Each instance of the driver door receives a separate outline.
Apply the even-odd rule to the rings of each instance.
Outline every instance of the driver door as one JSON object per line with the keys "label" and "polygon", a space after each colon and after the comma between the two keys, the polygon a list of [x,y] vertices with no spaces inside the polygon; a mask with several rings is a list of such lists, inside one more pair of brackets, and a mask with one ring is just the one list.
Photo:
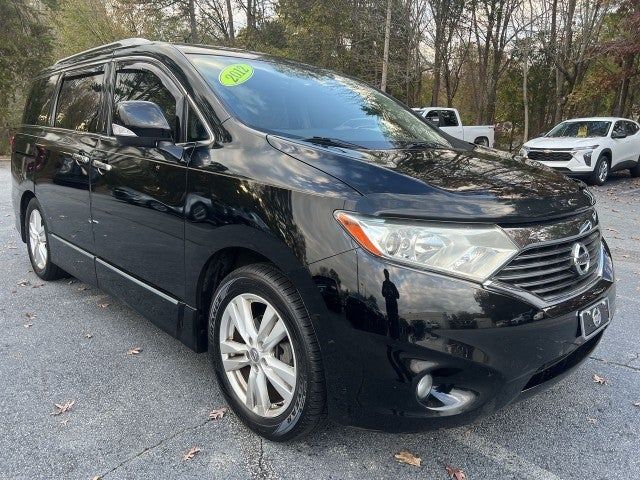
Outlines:
{"label": "driver door", "polygon": [[623,121],[616,121],[612,130],[612,136],[615,132],[624,134],[625,138],[612,138],[612,142],[615,144],[615,148],[613,152],[612,167],[620,163],[625,162],[635,161],[634,154],[634,141],[632,136],[629,136],[626,125],[627,122]]}
{"label": "driver door", "polygon": [[[178,299],[184,298],[184,213],[187,167],[185,158],[177,158],[175,154],[186,149],[163,149],[152,147],[122,146],[111,133],[120,126],[114,112],[119,101],[140,100],[153,102],[159,106],[171,128],[174,144],[184,142],[185,97],[170,75],[157,65],[138,60],[114,62],[110,71],[110,95],[107,136],[101,138],[91,158],[98,176],[92,191],[91,205],[97,262],[96,267],[99,286],[126,299],[127,295],[139,288],[151,289],[157,297],[165,294]],[[159,325],[170,331],[175,328],[175,312],[163,306],[152,314]],[[137,296],[134,301],[144,302],[139,293],[131,293]]]}

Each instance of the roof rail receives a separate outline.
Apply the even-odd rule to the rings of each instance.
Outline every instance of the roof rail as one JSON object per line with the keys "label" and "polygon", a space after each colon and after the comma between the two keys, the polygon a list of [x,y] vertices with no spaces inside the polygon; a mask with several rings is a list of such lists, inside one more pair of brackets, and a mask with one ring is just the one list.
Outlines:
{"label": "roof rail", "polygon": [[128,38],[83,51],[56,61],[55,66],[63,63],[67,63],[72,60],[87,56],[96,55],[100,53],[121,48],[130,47],[140,45],[149,44],[153,42],[144,38]]}

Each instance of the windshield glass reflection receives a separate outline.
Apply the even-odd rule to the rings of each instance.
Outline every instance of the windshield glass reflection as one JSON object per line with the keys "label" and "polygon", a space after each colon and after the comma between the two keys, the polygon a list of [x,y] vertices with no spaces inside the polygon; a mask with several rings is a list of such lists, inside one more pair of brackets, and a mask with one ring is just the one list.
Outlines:
{"label": "windshield glass reflection", "polygon": [[[449,142],[434,129],[397,101],[361,82],[324,70],[309,68],[282,61],[278,63],[261,60],[250,60],[232,57],[199,54],[188,56],[217,95],[240,121],[259,130],[292,138],[305,140],[326,145],[347,148],[389,149],[404,148],[427,144],[429,148],[450,147]],[[230,85],[224,73],[235,66],[241,66],[247,74],[240,83]]]}

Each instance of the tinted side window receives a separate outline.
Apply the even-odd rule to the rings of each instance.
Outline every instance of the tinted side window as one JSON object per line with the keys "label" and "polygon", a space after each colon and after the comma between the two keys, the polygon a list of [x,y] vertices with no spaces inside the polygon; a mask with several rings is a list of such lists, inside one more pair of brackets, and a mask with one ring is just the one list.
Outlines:
{"label": "tinted side window", "polygon": [[101,108],[104,74],[100,72],[78,76],[64,77],[58,98],[55,119],[55,127],[87,132],[98,132]]}
{"label": "tinted side window", "polygon": [[[124,68],[117,71],[116,76],[116,82],[114,96],[114,109],[119,102],[129,100],[140,100],[153,102],[159,106],[172,130],[172,137],[175,142],[178,142],[180,137],[180,125],[178,115],[178,100],[177,96],[173,94],[170,88],[164,83],[162,79],[150,71],[137,69],[128,69]],[[115,124],[122,125],[117,115],[117,111],[114,111],[113,120]]]}
{"label": "tinted side window", "polygon": [[626,128],[625,127],[624,122],[620,121],[617,121],[614,125],[613,129],[612,130],[612,135],[613,133],[620,134],[627,134]]}
{"label": "tinted side window", "polygon": [[426,113],[425,118],[429,121],[438,126],[440,122],[439,117],[438,111],[437,110],[433,110]]}
{"label": "tinted side window", "polygon": [[58,78],[58,74],[54,76],[37,80],[33,85],[27,99],[23,119],[23,124],[36,125],[46,125],[48,121],[52,98]]}
{"label": "tinted side window", "polygon": [[446,110],[442,110],[440,113],[440,127],[451,127],[458,126],[458,121],[456,115],[454,111]]}
{"label": "tinted side window", "polygon": [[633,122],[628,121],[626,122],[625,123],[628,136],[629,135],[634,135],[639,131],[640,127],[638,127],[638,125]]}

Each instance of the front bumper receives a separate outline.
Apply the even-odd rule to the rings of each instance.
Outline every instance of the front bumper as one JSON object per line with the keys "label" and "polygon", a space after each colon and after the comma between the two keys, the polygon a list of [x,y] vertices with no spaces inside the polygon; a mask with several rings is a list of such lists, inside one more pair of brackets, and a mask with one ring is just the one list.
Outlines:
{"label": "front bumper", "polygon": [[572,176],[581,177],[586,177],[592,174],[594,170],[597,157],[595,151],[591,158],[590,164],[587,164],[580,154],[575,154],[569,161],[550,161],[538,160],[538,162],[553,169]]}
{"label": "front bumper", "polygon": [[[332,270],[337,289],[322,289],[329,315],[323,325],[323,356],[327,373],[329,414],[336,422],[372,429],[390,431],[409,431],[460,425],[492,412],[518,399],[547,387],[571,371],[598,345],[602,332],[587,340],[582,337],[577,312],[604,297],[609,298],[613,313],[615,306],[615,289],[610,254],[605,244],[605,261],[608,266],[595,284],[579,295],[547,307],[540,307],[514,295],[489,290],[473,283],[386,263],[360,250],[356,251],[357,261],[356,282],[344,269],[347,263],[341,255],[315,266],[325,272]],[[426,372],[432,376],[434,388],[443,393],[469,392],[472,399],[458,408],[442,409],[438,399],[420,400],[416,394],[417,384]],[[389,284],[385,284],[385,270],[399,295],[389,295]]]}

